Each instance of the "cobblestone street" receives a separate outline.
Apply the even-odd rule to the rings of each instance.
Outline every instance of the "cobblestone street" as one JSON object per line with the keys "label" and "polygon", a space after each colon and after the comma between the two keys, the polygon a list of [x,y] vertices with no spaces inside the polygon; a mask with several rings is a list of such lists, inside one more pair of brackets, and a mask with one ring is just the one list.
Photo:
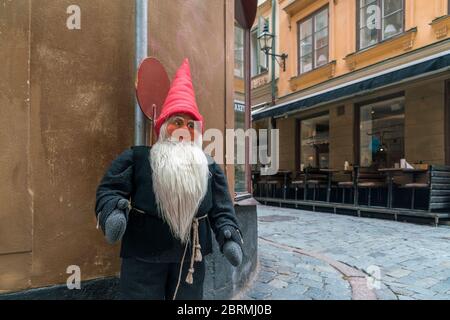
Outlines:
{"label": "cobblestone street", "polygon": [[340,300],[359,299],[440,299],[450,300],[450,228],[445,226],[435,227],[375,219],[363,218],[264,206],[258,206],[259,262],[259,272],[251,286],[240,298],[245,299],[336,299]]}

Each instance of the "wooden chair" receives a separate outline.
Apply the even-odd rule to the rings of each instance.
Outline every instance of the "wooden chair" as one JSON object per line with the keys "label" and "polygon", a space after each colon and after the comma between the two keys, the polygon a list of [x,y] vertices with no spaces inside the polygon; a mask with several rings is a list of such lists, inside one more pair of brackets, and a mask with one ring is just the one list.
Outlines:
{"label": "wooden chair", "polygon": [[356,167],[355,171],[357,183],[357,187],[355,191],[355,204],[359,204],[359,189],[367,189],[368,195],[367,201],[369,208],[371,205],[371,199],[372,189],[377,189],[387,187],[386,176],[385,174],[378,171],[374,169],[365,167]]}
{"label": "wooden chair", "polygon": [[295,177],[291,180],[290,185],[292,187],[295,189],[295,199],[297,202],[298,198],[298,189],[300,188],[304,188],[305,186],[305,177],[304,173],[300,172],[297,172]]}
{"label": "wooden chair", "polygon": [[347,190],[353,191],[354,182],[353,179],[353,171],[340,171],[342,172],[337,172],[332,175],[332,187],[336,187],[337,191],[342,190],[342,196],[341,201],[343,204],[345,203],[346,193]]}
{"label": "wooden chair", "polygon": [[316,198],[317,190],[321,188],[327,188],[328,184],[328,175],[323,173],[319,169],[315,168],[307,168],[305,169],[304,190],[304,199],[307,200],[307,195],[308,187],[311,186],[313,187],[313,199],[315,202]]}
{"label": "wooden chair", "polygon": [[368,195],[367,200],[368,206],[371,206],[372,202],[372,189],[385,187],[387,186],[386,179],[385,175],[372,168],[363,167],[355,166],[352,172],[347,172],[343,173],[341,177],[342,181],[337,181],[337,186],[343,190],[342,201],[344,204],[345,200],[345,191],[349,189],[353,190],[353,202],[355,206],[359,204],[359,189],[367,189]]}
{"label": "wooden chair", "polygon": [[430,175],[429,170],[425,172],[421,172],[415,173],[416,172],[409,173],[405,173],[399,176],[394,176],[393,180],[395,185],[400,189],[411,190],[411,194],[409,207],[413,210],[417,207],[415,206],[416,194],[416,190],[425,190],[430,188]]}

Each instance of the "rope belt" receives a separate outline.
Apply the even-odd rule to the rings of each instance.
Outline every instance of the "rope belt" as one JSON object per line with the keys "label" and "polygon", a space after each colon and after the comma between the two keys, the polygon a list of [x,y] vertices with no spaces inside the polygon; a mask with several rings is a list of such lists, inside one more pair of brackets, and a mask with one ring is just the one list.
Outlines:
{"label": "rope belt", "polygon": [[[208,217],[205,215],[200,217],[194,218],[191,229],[192,241],[191,239],[192,247],[190,265],[187,276],[185,280],[187,284],[193,284],[193,275],[195,271],[194,266],[194,262],[202,262],[201,246],[199,240],[199,234],[198,230],[199,226],[199,221]],[[189,242],[187,242],[184,251],[180,266],[178,280],[176,288],[173,296],[173,300],[175,300],[179,287],[186,253]]]}

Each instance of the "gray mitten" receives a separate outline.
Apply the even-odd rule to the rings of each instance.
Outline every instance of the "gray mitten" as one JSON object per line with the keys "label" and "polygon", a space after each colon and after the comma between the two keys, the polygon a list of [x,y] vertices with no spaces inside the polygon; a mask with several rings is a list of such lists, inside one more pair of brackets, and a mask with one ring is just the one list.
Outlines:
{"label": "gray mitten", "polygon": [[230,263],[235,267],[239,266],[242,262],[243,252],[240,244],[238,243],[243,243],[243,241],[239,231],[233,227],[227,226],[221,230],[220,242],[223,243],[222,251],[225,256]]}
{"label": "gray mitten", "polygon": [[118,241],[122,239],[126,229],[128,217],[128,201],[124,199],[120,199],[117,205],[117,209],[113,210],[106,220],[105,225],[105,236],[108,243],[113,244]]}
{"label": "gray mitten", "polygon": [[228,261],[235,267],[239,266],[242,262],[243,254],[241,247],[238,243],[235,242],[230,240],[225,243],[223,247],[223,252]]}

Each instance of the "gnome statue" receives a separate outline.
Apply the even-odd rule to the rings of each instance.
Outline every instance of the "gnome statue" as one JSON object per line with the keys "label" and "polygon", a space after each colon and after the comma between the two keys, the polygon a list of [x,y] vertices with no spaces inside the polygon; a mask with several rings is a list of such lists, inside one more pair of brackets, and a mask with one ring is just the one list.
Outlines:
{"label": "gnome statue", "polygon": [[218,164],[202,151],[202,136],[205,122],[197,106],[187,58],[174,77],[168,94],[161,111],[154,125],[157,141],[153,146],[134,146],[126,150],[113,161],[97,188],[95,210],[98,222],[108,242],[112,244],[121,240],[120,256],[122,260],[120,279],[120,294],[123,299],[202,299],[205,273],[205,257],[212,252],[212,229],[221,251],[232,265],[237,266],[242,262],[242,247],[243,240],[228,189],[226,177]]}

